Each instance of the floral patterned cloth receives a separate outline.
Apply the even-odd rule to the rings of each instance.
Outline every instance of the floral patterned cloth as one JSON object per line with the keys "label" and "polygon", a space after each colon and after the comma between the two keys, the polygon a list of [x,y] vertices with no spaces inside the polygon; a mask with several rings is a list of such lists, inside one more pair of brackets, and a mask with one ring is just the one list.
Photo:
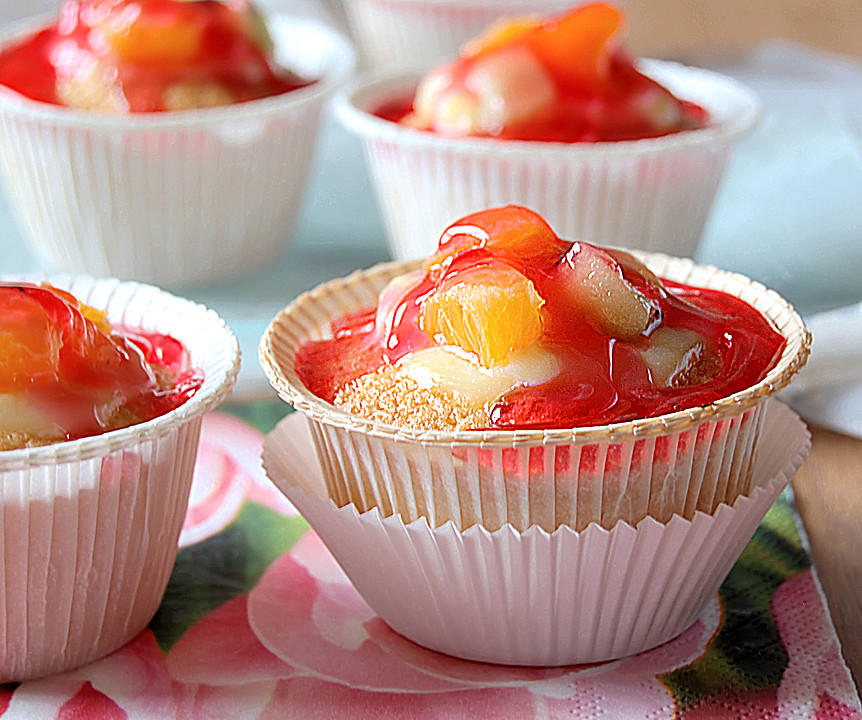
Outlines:
{"label": "floral patterned cloth", "polygon": [[177,562],[163,603],[148,629],[121,650],[88,666],[63,675],[0,688],[0,717],[75,720],[151,718],[201,719],[238,718],[380,718],[453,719],[664,718],[862,719],[862,710],[789,504],[784,497],[772,508],[714,600],[691,628],[669,643],[640,655],[597,665],[544,669],[485,665],[452,658],[418,647],[390,630],[361,599],[318,538],[263,475],[259,461],[262,437],[246,420],[265,428],[271,424],[265,407],[245,408],[245,420],[218,413],[206,417],[192,497]]}

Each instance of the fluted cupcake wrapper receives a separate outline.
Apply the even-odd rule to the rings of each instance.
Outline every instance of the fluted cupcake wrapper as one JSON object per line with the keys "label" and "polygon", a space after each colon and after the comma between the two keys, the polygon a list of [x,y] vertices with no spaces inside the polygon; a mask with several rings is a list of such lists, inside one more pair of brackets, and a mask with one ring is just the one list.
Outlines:
{"label": "fluted cupcake wrapper", "polygon": [[416,262],[389,263],[321,286],[297,299],[274,320],[261,341],[261,363],[278,394],[312,419],[313,434],[330,497],[339,504],[353,503],[361,512],[375,507],[384,516],[399,514],[407,522],[424,516],[433,528],[451,521],[460,531],[477,524],[492,532],[507,523],[521,531],[536,523],[549,532],[563,524],[580,531],[593,522],[609,530],[620,520],[634,525],[647,516],[664,523],[674,514],[690,519],[696,511],[712,513],[720,503],[732,503],[739,494],[749,493],[767,399],[788,383],[807,358],[810,340],[800,317],[779,295],[744,277],[679,258],[642,254],[642,259],[658,275],[681,283],[722,290],[742,299],[766,315],[788,341],[780,359],[760,383],[711,404],[666,415],[596,427],[543,430],[426,431],[388,426],[348,413],[317,398],[303,385],[294,367],[296,352],[305,342],[330,336],[332,321],[375,305],[378,293],[392,277],[416,268]]}
{"label": "fluted cupcake wrapper", "polygon": [[353,51],[348,42],[321,23],[275,16],[271,24],[279,60],[318,82],[306,88],[270,98],[227,107],[195,111],[107,116],[33,102],[7,91],[0,93],[0,162],[14,214],[37,260],[48,270],[86,273],[172,286],[189,285],[237,276],[264,264],[282,252],[292,236],[311,163],[323,103],[354,66]]}
{"label": "fluted cupcake wrapper", "polygon": [[731,79],[710,72],[659,61],[642,61],[641,69],[679,96],[703,106],[710,114],[708,127],[657,138],[623,142],[573,143],[505,141],[494,138],[445,137],[405,127],[373,115],[388,101],[411,98],[421,74],[387,70],[358,77],[335,96],[336,113],[344,126],[361,137],[393,256],[398,259],[423,258],[434,251],[441,231],[462,216],[490,207],[513,204],[526,206],[542,215],[561,237],[690,257],[695,253],[719,183],[732,150],[740,137],[752,129],[759,114],[759,103],[752,93]]}
{"label": "fluted cupcake wrapper", "polygon": [[540,14],[545,15],[559,13],[574,4],[571,0],[458,0],[346,0],[343,4],[351,30],[360,50],[363,62],[367,66],[414,66],[422,62],[428,66],[451,59],[457,55],[463,43],[485,31],[491,24],[502,17],[516,17]]}
{"label": "fluted cupcake wrapper", "polygon": [[149,286],[83,277],[56,276],[47,278],[54,285],[71,291],[83,302],[106,311],[112,322],[170,335],[182,341],[189,353],[191,365],[204,371],[205,380],[198,392],[177,410],[145,423],[82,440],[0,453],[0,557],[3,579],[0,588],[0,682],[16,681],[67,670],[104,655],[126,643],[146,626],[158,607],[172,569],[188,500],[203,414],[220,403],[231,390],[239,369],[239,348],[232,333],[214,312]]}
{"label": "fluted cupcake wrapper", "polygon": [[772,503],[803,462],[810,448],[810,436],[797,415],[775,402],[768,409],[750,494],[738,496],[732,505],[720,504],[713,513],[696,512],[689,521],[676,514],[665,523],[647,517],[635,526],[621,521],[608,530],[592,524],[579,533],[566,525],[551,534],[534,525],[521,533],[508,524],[493,532],[476,525],[462,532],[452,523],[432,528],[424,518],[410,522],[398,514],[386,517],[375,508],[361,513],[355,505],[341,506],[330,498],[321,474],[302,460],[310,451],[309,436],[296,417],[286,419],[265,441],[263,459],[267,474],[309,521],[366,601],[393,629],[423,646],[466,659],[497,663],[548,666],[602,661],[637,653],[667,641],[689,627],[713,596]]}

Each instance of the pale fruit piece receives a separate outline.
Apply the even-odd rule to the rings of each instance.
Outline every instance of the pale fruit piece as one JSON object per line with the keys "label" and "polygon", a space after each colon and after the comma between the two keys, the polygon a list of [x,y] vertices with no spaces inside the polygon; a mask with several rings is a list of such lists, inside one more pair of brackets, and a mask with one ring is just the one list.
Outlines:
{"label": "pale fruit piece", "polygon": [[560,362],[556,355],[544,348],[533,346],[512,355],[508,363],[491,368],[483,367],[443,347],[432,347],[407,355],[397,365],[406,377],[410,378],[420,387],[426,389],[441,387],[462,397],[472,407],[480,408],[490,404],[515,387],[540,385],[549,381],[558,375],[561,370]]}
{"label": "pale fruit piece", "polygon": [[439,344],[457,347],[477,358],[481,365],[488,367],[507,363],[512,355],[536,343],[542,336],[542,319],[541,310],[544,302],[529,279],[510,266],[501,263],[476,266],[462,271],[449,278],[423,302],[420,320],[422,329]]}
{"label": "pale fruit piece", "polygon": [[202,82],[198,83],[177,83],[168,87],[163,94],[163,103],[166,110],[177,111],[225,106],[234,102],[234,98],[224,86],[216,82]]}
{"label": "pale fruit piece", "polygon": [[466,80],[466,84],[475,94],[478,104],[478,127],[474,131],[482,134],[497,135],[505,129],[515,127],[551,110],[556,102],[557,92],[553,79],[531,52],[525,47],[515,46],[484,55],[477,59]]}
{"label": "pale fruit piece", "polygon": [[706,341],[700,334],[693,330],[659,327],[650,335],[649,346],[642,354],[650,370],[654,384],[661,387],[685,387],[704,383],[712,379],[720,368],[720,362],[717,356],[710,350]]}
{"label": "pale fruit piece", "polygon": [[624,278],[622,268],[609,254],[588,243],[577,242],[563,259],[560,266],[566,293],[575,310],[592,326],[612,338],[626,341],[635,339],[648,331],[659,316],[658,306]]}
{"label": "pale fruit piece", "polygon": [[458,69],[454,64],[445,65],[428,73],[418,86],[414,101],[414,112],[404,119],[405,124],[422,129],[432,129],[437,133],[450,136],[497,135],[505,128],[519,125],[549,110],[556,101],[557,94],[553,79],[528,49],[522,46],[514,46],[479,56],[473,62],[465,78],[456,80]]}

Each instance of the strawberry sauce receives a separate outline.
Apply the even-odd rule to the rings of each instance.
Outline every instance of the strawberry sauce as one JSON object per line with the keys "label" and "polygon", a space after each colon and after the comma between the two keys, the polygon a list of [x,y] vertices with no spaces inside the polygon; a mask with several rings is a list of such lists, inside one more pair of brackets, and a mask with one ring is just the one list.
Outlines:
{"label": "strawberry sauce", "polygon": [[[261,32],[246,0],[224,2],[213,0],[85,0],[64,3],[57,22],[0,51],[0,84],[35,101],[63,106],[57,84],[68,81],[89,85],[95,95],[107,84],[121,94],[128,113],[165,111],[165,93],[176,84],[216,84],[236,103],[282,94],[312,83],[274,64],[264,39],[255,35]],[[100,70],[87,75],[94,66]]]}
{"label": "strawberry sauce", "polygon": [[[650,417],[704,405],[752,386],[763,379],[779,358],[787,342],[758,310],[727,293],[659,280],[628,253],[560,240],[538,216],[523,208],[511,207],[481,212],[460,221],[444,234],[438,252],[427,260],[414,279],[399,286],[394,298],[383,294],[380,306],[338,320],[333,327],[334,339],[305,343],[296,356],[296,369],[310,391],[331,403],[338,388],[359,376],[398,362],[409,354],[440,343],[421,329],[422,302],[445,283],[457,282],[459,274],[479,265],[504,263],[527,276],[543,299],[541,347],[557,356],[563,370],[548,383],[518,386],[494,402],[486,427],[499,429],[580,427]],[[576,268],[590,261],[625,281],[622,291],[634,293],[650,310],[643,332],[615,338],[602,329],[588,306],[571,299],[583,290]],[[696,337],[703,356],[682,379],[671,384],[658,381],[648,352],[667,331],[688,333]],[[499,241],[508,223],[520,231]]]}

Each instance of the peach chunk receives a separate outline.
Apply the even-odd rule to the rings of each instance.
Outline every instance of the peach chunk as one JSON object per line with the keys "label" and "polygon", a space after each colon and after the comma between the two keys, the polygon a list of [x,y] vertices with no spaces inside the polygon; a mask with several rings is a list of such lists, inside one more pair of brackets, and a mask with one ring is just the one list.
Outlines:
{"label": "peach chunk", "polygon": [[457,347],[476,357],[485,368],[506,364],[514,354],[536,343],[542,336],[542,308],[544,302],[529,279],[510,266],[502,263],[471,266],[445,279],[439,288],[426,299],[422,306],[420,320],[422,329],[440,344]]}
{"label": "peach chunk", "polygon": [[[627,341],[633,340],[649,331],[660,315],[658,305],[625,279],[622,267],[611,255],[588,243],[576,242],[563,259],[560,266],[566,297],[577,311],[596,329],[612,338]],[[652,274],[644,267],[645,273]]]}

